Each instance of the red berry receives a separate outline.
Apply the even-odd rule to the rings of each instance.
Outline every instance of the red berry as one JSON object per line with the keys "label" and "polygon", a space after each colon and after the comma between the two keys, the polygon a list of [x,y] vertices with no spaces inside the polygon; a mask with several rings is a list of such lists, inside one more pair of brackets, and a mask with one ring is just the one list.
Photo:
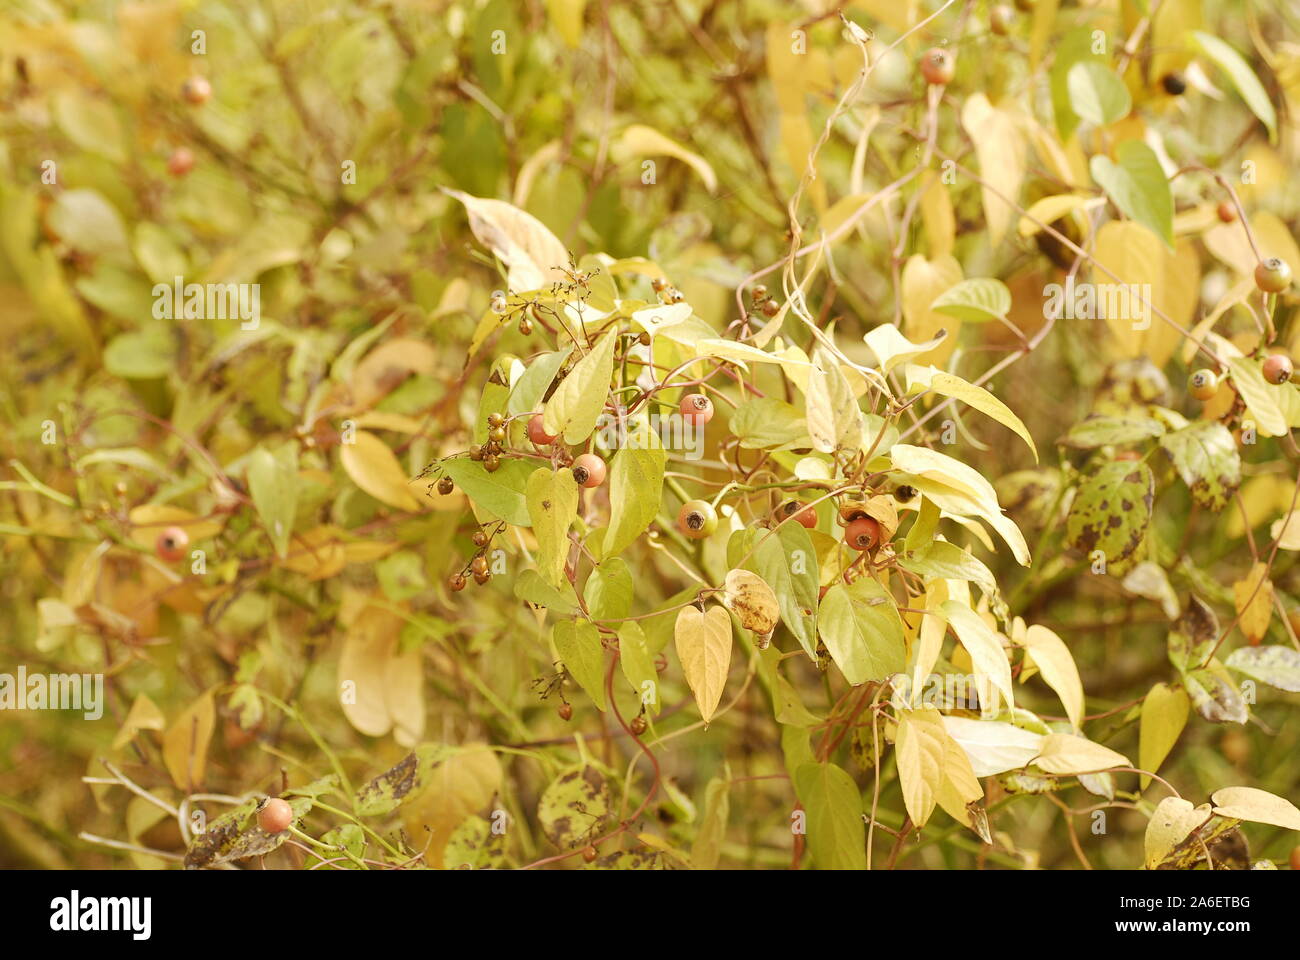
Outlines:
{"label": "red berry", "polygon": [[606,476],[606,463],[595,454],[585,453],[576,458],[573,463],[572,470],[575,479],[579,485],[585,488],[594,488],[602,484]]}
{"label": "red berry", "polygon": [[873,549],[880,541],[880,525],[875,519],[869,516],[862,516],[853,520],[845,529],[845,541],[851,548],[861,551],[867,551]]}
{"label": "red berry", "polygon": [[530,440],[535,444],[541,446],[549,445],[555,441],[556,437],[547,433],[543,425],[543,415],[539,413],[534,415],[529,421],[527,428],[527,432]]}
{"label": "red berry", "polygon": [[1291,852],[1289,859],[1291,869],[1294,870],[1300,871],[1300,846],[1296,846]]}
{"label": "red berry", "polygon": [[792,500],[781,505],[777,510],[779,520],[784,520],[792,516],[796,522],[809,529],[815,528],[817,523],[817,516],[815,510],[806,506],[802,501]]}
{"label": "red berry", "polygon": [[593,846],[590,845],[583,849],[582,856],[585,862],[590,863],[594,862],[598,856],[598,850]]}
{"label": "red berry", "polygon": [[1258,288],[1265,293],[1279,293],[1285,290],[1292,284],[1292,271],[1290,266],[1284,261],[1275,256],[1257,263],[1254,273],[1255,280]]}
{"label": "red berry", "polygon": [[648,723],[643,716],[637,716],[630,721],[629,728],[634,735],[639,737],[645,733],[648,727]]}
{"label": "red berry", "polygon": [[567,702],[563,702],[556,711],[561,719],[567,722],[572,718],[573,712],[573,707]]}
{"label": "red berry", "polygon": [[702,394],[692,393],[682,397],[679,406],[680,412],[686,422],[691,423],[706,424],[713,418],[714,408],[710,399]]}
{"label": "red berry", "polygon": [[169,157],[167,163],[168,172],[174,177],[182,177],[189,173],[195,165],[195,157],[191,150],[185,147],[177,147]]}
{"label": "red berry", "polygon": [[945,85],[951,82],[955,74],[955,63],[951,55],[944,49],[936,47],[928,50],[921,56],[921,72],[927,82],[932,85]]}
{"label": "red berry", "polygon": [[1271,384],[1280,385],[1289,381],[1293,373],[1293,366],[1290,358],[1282,354],[1272,354],[1265,359],[1262,368],[1263,377]]}
{"label": "red berry", "polygon": [[201,76],[195,76],[186,80],[182,86],[182,96],[189,104],[200,105],[204,103],[210,98],[212,91],[211,85],[207,79]]}
{"label": "red berry", "polygon": [[453,592],[458,592],[464,589],[467,584],[466,578],[461,574],[455,574],[449,578],[448,585]]}
{"label": "red berry", "polygon": [[287,829],[293,821],[293,810],[288,802],[279,798],[272,798],[267,800],[259,811],[257,816],[259,827],[268,834],[277,834]]}
{"label": "red berry", "polygon": [[174,563],[184,559],[189,542],[189,536],[183,528],[174,526],[166,529],[160,534],[156,541],[156,552],[159,558],[168,563]]}
{"label": "red berry", "polygon": [[1223,201],[1218,206],[1216,212],[1219,220],[1225,224],[1234,222],[1237,218],[1237,213],[1235,205],[1229,201]]}

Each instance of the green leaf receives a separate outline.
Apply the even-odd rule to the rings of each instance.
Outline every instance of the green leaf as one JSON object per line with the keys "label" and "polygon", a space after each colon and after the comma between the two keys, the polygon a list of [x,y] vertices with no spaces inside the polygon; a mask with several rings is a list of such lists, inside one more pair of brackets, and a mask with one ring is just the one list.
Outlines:
{"label": "green leaf", "polygon": [[1105,155],[1094,155],[1090,162],[1090,170],[1095,181],[1127,217],[1146,226],[1163,239],[1168,249],[1173,250],[1173,200],[1169,183],[1156,155],[1145,143],[1137,140],[1126,140],[1117,147],[1118,164]]}
{"label": "green leaf", "polygon": [[1300,653],[1289,647],[1277,645],[1243,647],[1233,651],[1226,661],[1227,666],[1278,689],[1293,693],[1300,692]]}
{"label": "green leaf", "polygon": [[781,618],[810,657],[816,658],[817,637],[816,618],[820,581],[817,555],[807,529],[798,523],[791,521],[780,526],[772,536],[763,530],[759,543],[746,567],[763,579],[775,593]]}
{"label": "green leaf", "polygon": [[796,793],[807,814],[808,846],[814,862],[820,870],[864,870],[866,866],[865,845],[865,825],[862,818],[863,808],[861,793],[848,773],[832,763],[804,763],[795,772]]}
{"label": "green leaf", "polygon": [[105,346],[103,358],[104,367],[110,374],[127,379],[161,379],[171,373],[176,368],[176,348],[171,336],[164,328],[152,324],[144,328],[119,334]]}
{"label": "green leaf", "polygon": [[936,540],[917,551],[899,559],[900,566],[925,578],[971,581],[977,583],[986,593],[993,594],[998,590],[992,573],[985,564],[955,544]]}
{"label": "green leaf", "polygon": [[599,620],[621,620],[629,615],[633,597],[633,580],[631,571],[625,561],[618,557],[608,557],[597,564],[585,583],[584,598],[590,617]]}
{"label": "green leaf", "polygon": [[1188,427],[1168,434],[1160,439],[1160,444],[1170,456],[1179,475],[1187,485],[1195,502],[1214,512],[1222,511],[1241,483],[1241,460],[1232,433],[1221,422],[1200,420]]}
{"label": "green leaf", "polygon": [[1120,577],[1136,564],[1140,547],[1150,523],[1154,491],[1154,477],[1147,464],[1128,461],[1116,461],[1104,464],[1094,473],[1086,477],[1077,492],[1067,517],[1066,534],[1068,544],[1090,556],[1096,551],[1101,551],[1109,574]]}
{"label": "green leaf", "polygon": [[1092,449],[1107,445],[1127,445],[1161,437],[1167,429],[1155,419],[1093,415],[1073,426],[1061,442],[1066,445],[1078,449]]}
{"label": "green leaf", "polygon": [[506,410],[510,415],[515,416],[540,410],[543,398],[559,370],[572,351],[572,347],[544,354],[534,359],[515,384],[510,394]]}
{"label": "green leaf", "polygon": [[1077,115],[1095,125],[1102,126],[1115,122],[1128,114],[1133,103],[1127,88],[1119,77],[1103,63],[1092,60],[1083,60],[1071,66],[1067,75],[1067,84],[1071,106]]}
{"label": "green leaf", "polygon": [[247,479],[252,500],[280,557],[285,557],[294,525],[299,487],[297,447],[287,443],[274,454],[260,447],[250,455],[247,468]]}
{"label": "green leaf", "polygon": [[648,648],[644,631],[639,622],[629,621],[622,624],[618,630],[620,663],[624,677],[631,686],[638,700],[650,711],[657,714],[660,708],[658,673]]}
{"label": "green leaf", "polygon": [[628,445],[619,450],[612,459],[609,473],[610,521],[603,543],[602,556],[614,556],[631,544],[647,529],[659,511],[667,455],[660,446],[657,435],[641,422],[635,430],[629,430]]}
{"label": "green leaf", "polygon": [[379,816],[390,812],[423,792],[436,768],[452,751],[447,746],[438,744],[425,744],[420,746],[392,768],[377,776],[359,789],[354,800],[354,810],[358,816]]}
{"label": "green leaf", "polygon": [[1078,27],[1066,32],[1053,42],[1053,61],[1049,78],[1050,92],[1056,126],[1062,142],[1069,140],[1078,124],[1078,116],[1072,108],[1069,87],[1069,73],[1075,64],[1084,61],[1102,62],[1102,56],[1094,51],[1093,30],[1088,27]]}
{"label": "green leaf", "polygon": [[565,564],[570,551],[569,528],[576,517],[578,501],[578,487],[571,470],[566,467],[556,471],[544,467],[535,470],[528,480],[526,490],[527,507],[538,546],[537,565],[542,578],[558,590],[566,583]]}
{"label": "green leaf", "polygon": [[488,472],[481,463],[464,458],[455,458],[442,462],[442,469],[473,502],[476,507],[512,525],[526,527],[532,524],[525,493],[528,480],[535,470],[535,461],[520,459],[504,460],[496,472]]}
{"label": "green leaf", "polygon": [[388,599],[398,602],[408,599],[428,589],[429,585],[426,577],[424,560],[413,550],[401,550],[381,559],[375,566],[375,572],[381,588]]}
{"label": "green leaf", "polygon": [[717,867],[729,815],[729,798],[730,780],[724,777],[714,777],[708,784],[705,791],[705,806],[704,813],[691,850],[691,867],[698,870],[713,870]]}
{"label": "green leaf", "polygon": [[514,583],[514,596],[529,603],[549,609],[557,614],[564,615],[575,613],[578,609],[576,599],[562,590],[558,590],[545,582],[536,570],[528,569],[522,572]]}
{"label": "green leaf", "polygon": [[604,681],[604,653],[598,629],[591,622],[565,620],[556,624],[553,631],[553,639],[558,656],[570,674],[587,693],[598,708],[604,712],[606,708]]}
{"label": "green leaf", "polygon": [[1193,40],[1208,57],[1227,73],[1237,91],[1252,111],[1268,129],[1271,143],[1277,141],[1277,119],[1275,109],[1260,81],[1245,59],[1232,47],[1221,39],[1200,31],[1193,31]]}
{"label": "green leaf", "polygon": [[906,668],[903,625],[892,597],[878,582],[863,576],[850,585],[838,583],[830,587],[821,601],[818,619],[818,630],[832,658],[850,684],[856,685],[871,680],[881,680]]}
{"label": "green leaf", "polygon": [[613,361],[616,333],[612,331],[599,340],[587,355],[577,362],[557,388],[544,408],[543,425],[548,434],[562,438],[571,445],[584,441],[592,433],[608,396],[613,367]]}
{"label": "green leaf", "polygon": [[774,398],[765,397],[748,400],[740,404],[732,415],[730,425],[731,432],[740,440],[740,446],[745,449],[757,449],[766,448],[779,449],[812,447],[812,442],[808,432],[806,419],[793,405]]}
{"label": "green leaf", "polygon": [[930,309],[955,317],[966,322],[982,322],[1005,318],[1011,307],[1012,301],[1009,289],[1000,280],[989,278],[974,278],[959,282],[938,296],[930,305]]}

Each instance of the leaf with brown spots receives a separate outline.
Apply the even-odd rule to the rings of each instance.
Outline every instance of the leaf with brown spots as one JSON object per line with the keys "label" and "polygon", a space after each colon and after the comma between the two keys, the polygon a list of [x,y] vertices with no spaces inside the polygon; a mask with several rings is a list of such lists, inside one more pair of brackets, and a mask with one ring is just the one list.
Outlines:
{"label": "leaf with brown spots", "polygon": [[373,816],[382,815],[390,812],[421,792],[427,784],[430,774],[448,752],[448,748],[438,744],[426,744],[420,746],[392,768],[377,776],[358,790],[355,800],[355,811],[360,816]]}
{"label": "leaf with brown spots", "polygon": [[1222,511],[1241,483],[1241,460],[1232,434],[1222,423],[1215,421],[1199,421],[1190,426],[1161,437],[1159,443],[1169,455],[1179,475],[1187,485],[1195,502],[1212,511]]}
{"label": "leaf with brown spots", "polygon": [[587,845],[593,837],[598,836],[601,827],[608,818],[611,799],[609,788],[604,776],[592,766],[580,764],[564,769],[544,791],[538,805],[538,820],[545,835],[560,849],[568,850]]}
{"label": "leaf with brown spots", "polygon": [[1127,461],[1105,463],[1094,473],[1084,479],[1072,504],[1067,520],[1067,543],[1088,555],[1101,550],[1109,574],[1120,577],[1136,564],[1138,552],[1150,523],[1154,489],[1154,477],[1147,464]]}

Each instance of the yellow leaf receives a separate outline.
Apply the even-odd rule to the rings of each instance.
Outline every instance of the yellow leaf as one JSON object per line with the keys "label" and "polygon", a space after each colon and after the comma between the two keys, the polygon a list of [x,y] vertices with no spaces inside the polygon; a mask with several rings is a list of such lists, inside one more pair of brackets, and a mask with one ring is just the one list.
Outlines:
{"label": "yellow leaf", "polygon": [[484,744],[472,744],[451,750],[431,772],[427,786],[418,796],[402,808],[402,820],[408,834],[425,854],[428,865],[437,868],[443,866],[443,852],[453,831],[466,817],[485,812],[500,788],[502,780],[501,765],[494,751]]}
{"label": "yellow leaf", "polygon": [[1233,583],[1233,589],[1236,611],[1240,617],[1238,625],[1246,637],[1254,643],[1264,636],[1270,623],[1273,606],[1273,586],[1269,576],[1269,566],[1262,562],[1256,562],[1245,579]]}
{"label": "yellow leaf", "polygon": [[327,579],[339,573],[347,563],[344,547],[338,541],[339,529],[331,525],[324,525],[294,537],[289,550],[281,565],[286,568],[305,575],[311,580]]}
{"label": "yellow leaf", "polygon": [[920,209],[931,258],[947,257],[951,254],[954,246],[956,226],[952,202],[947,185],[943,183],[937,172],[930,170],[922,175],[917,189],[920,193]]}
{"label": "yellow leaf", "polygon": [[723,607],[713,606],[705,613],[693,605],[682,609],[677,616],[674,634],[676,648],[685,678],[695,698],[703,719],[707,723],[715,713],[725,685],[730,662],[732,641],[730,616]]}
{"label": "yellow leaf", "polygon": [[961,746],[952,738],[945,727],[942,715],[931,705],[919,709],[902,711],[899,716],[896,744],[897,765],[906,811],[917,828],[925,826],[937,802],[957,820],[969,826],[973,825],[965,808],[967,804],[984,796],[969,760]]}
{"label": "yellow leaf", "polygon": [[910,363],[905,369],[908,393],[917,393],[931,390],[943,396],[958,399],[1011,429],[1028,444],[1037,462],[1038,456],[1035,444],[1023,421],[1004,403],[983,387],[972,384],[961,378],[932,366],[924,367]]}
{"label": "yellow leaf", "polygon": [[[1184,729],[1190,708],[1190,699],[1184,688],[1173,688],[1163,683],[1156,683],[1143,701],[1140,717],[1139,742],[1139,768],[1155,773],[1167,757]],[[1140,778],[1140,789],[1145,790],[1152,778],[1143,774]]]}
{"label": "yellow leaf", "polygon": [[985,698],[995,690],[1002,694],[1009,709],[1014,706],[1009,659],[997,635],[980,616],[968,607],[955,600],[948,600],[943,603],[941,611],[948,620],[963,647],[970,656],[977,680],[982,709],[996,708],[996,702],[984,703]]}
{"label": "yellow leaf", "polygon": [[222,526],[220,522],[200,518],[190,511],[164,504],[145,504],[132,509],[128,515],[132,526],[131,537],[133,541],[152,550],[160,534],[168,527],[177,526],[183,528],[189,536],[191,543],[213,537],[221,532]]}
{"label": "yellow leaf", "polygon": [[353,369],[349,382],[355,404],[363,408],[370,407],[398,386],[410,375],[434,376],[438,367],[436,350],[422,342],[407,337],[388,341],[372,349]]}
{"label": "yellow leaf", "polygon": [[132,740],[139,730],[164,730],[165,720],[163,713],[146,694],[139,694],[135,699],[122,726],[113,740],[112,746],[114,750],[119,750]]}
{"label": "yellow leaf", "polygon": [[366,429],[388,430],[408,434],[419,434],[423,428],[423,424],[415,418],[401,414],[371,410],[357,417],[355,422],[358,427]]}
{"label": "yellow leaf", "polygon": [[723,602],[737,617],[744,628],[759,634],[768,634],[774,629],[779,619],[779,608],[777,598],[771,587],[758,575],[746,570],[732,569],[726,576],[723,588]]}
{"label": "yellow leaf", "polygon": [[1288,829],[1300,831],[1300,810],[1288,800],[1257,788],[1240,786],[1224,788],[1214,793],[1211,798],[1214,805],[1214,813],[1223,817],[1278,826]]}
{"label": "yellow leaf", "polygon": [[1250,217],[1250,227],[1259,251],[1258,260],[1251,246],[1244,225],[1239,219],[1227,224],[1219,223],[1203,234],[1201,239],[1212,254],[1243,277],[1251,276],[1259,259],[1277,257],[1288,263],[1294,275],[1300,274],[1300,251],[1285,222],[1269,211],[1261,211]]}
{"label": "yellow leaf", "polygon": [[581,43],[583,28],[583,18],[586,0],[545,0],[549,17],[555,26],[557,32],[567,45],[572,48],[578,47]]}
{"label": "yellow leaf", "polygon": [[341,444],[341,460],[344,470],[357,486],[376,499],[390,506],[410,512],[419,512],[420,504],[409,487],[408,476],[391,450],[376,436],[365,431],[357,431],[354,443]]}
{"label": "yellow leaf", "polygon": [[164,734],[162,751],[165,765],[176,786],[185,792],[193,792],[203,784],[208,751],[215,725],[214,687],[202,694],[178,716]]}
{"label": "yellow leaf", "polygon": [[[1035,235],[1041,231],[1039,224],[1053,225],[1054,221],[1068,214],[1072,214],[1089,204],[1096,201],[1086,196],[1077,194],[1060,194],[1045,197],[1037,201],[1029,207],[1018,223],[1018,234],[1027,238]],[[1077,215],[1072,218],[1082,233],[1086,231],[1089,222],[1085,216]]]}
{"label": "yellow leaf", "polygon": [[518,293],[538,290],[565,279],[563,269],[569,263],[569,254],[564,246],[545,225],[530,214],[504,201],[474,197],[457,190],[443,188],[444,192],[461,202],[466,208],[471,230],[477,239],[494,253],[507,267],[507,283],[510,292]]}
{"label": "yellow leaf", "polygon": [[1068,648],[1061,638],[1047,628],[1040,625],[1030,625],[1025,633],[1024,644],[1046,683],[1057,693],[1073,726],[1079,730],[1084,714],[1084,694],[1077,668]]}
{"label": "yellow leaf", "polygon": [[1214,813],[1208,803],[1195,808],[1190,802],[1177,797],[1166,797],[1157,806],[1148,823],[1144,840],[1144,855],[1146,869],[1154,869],[1195,830],[1205,824]]}
{"label": "yellow leaf", "polygon": [[949,339],[935,348],[934,363],[941,365],[948,359],[956,345],[956,337],[961,325],[961,320],[931,309],[930,306],[937,297],[963,279],[961,265],[949,255],[928,260],[920,255],[912,255],[904,266],[901,278],[903,329],[908,338],[918,343],[937,338],[942,330],[947,332]]}
{"label": "yellow leaf", "polygon": [[941,344],[947,336],[947,331],[942,331],[936,336],[924,342],[914,343],[902,334],[894,324],[881,324],[864,335],[863,339],[875,355],[876,361],[882,372],[887,373],[900,363],[907,362],[932,350]]}
{"label": "yellow leaf", "polygon": [[1026,168],[1027,142],[1020,122],[1014,115],[993,106],[984,94],[977,92],[967,98],[961,112],[961,121],[975,145],[980,175],[987,185],[982,188],[983,202],[990,246],[996,246],[1005,234],[1014,213],[1011,203],[1017,203]]}
{"label": "yellow leaf", "polygon": [[392,730],[398,743],[409,747],[417,742],[424,729],[424,711],[422,687],[422,663],[418,649],[405,654],[399,653],[402,618],[382,607],[363,605],[349,624],[338,666],[338,690],[343,713],[355,729],[368,736],[380,737]]}
{"label": "yellow leaf", "polygon": [[1033,763],[1047,773],[1062,775],[1096,772],[1117,767],[1131,765],[1126,757],[1108,748],[1079,736],[1053,733],[1045,737],[1042,751]]}
{"label": "yellow leaf", "polygon": [[627,159],[651,156],[671,156],[688,164],[699,176],[710,193],[715,191],[717,184],[716,175],[706,160],[655,129],[641,124],[633,124],[624,130],[612,147],[612,153],[618,163]]}

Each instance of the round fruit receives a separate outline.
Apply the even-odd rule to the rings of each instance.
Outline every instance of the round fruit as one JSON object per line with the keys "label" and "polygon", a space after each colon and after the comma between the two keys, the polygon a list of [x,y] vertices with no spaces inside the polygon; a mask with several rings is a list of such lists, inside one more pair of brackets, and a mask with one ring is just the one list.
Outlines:
{"label": "round fruit", "polygon": [[1229,223],[1234,222],[1237,218],[1237,213],[1235,205],[1229,201],[1223,201],[1217,207],[1216,212],[1219,220],[1224,223]]}
{"label": "round fruit", "polygon": [[492,452],[483,456],[483,461],[484,469],[488,472],[494,472],[500,467],[500,461],[498,456]]}
{"label": "round fruit", "polygon": [[539,413],[534,415],[530,420],[527,427],[527,432],[530,440],[535,444],[541,446],[548,445],[554,442],[556,437],[547,433],[543,425],[543,415]]}
{"label": "round fruit", "polygon": [[522,316],[517,324],[519,333],[524,336],[529,336],[533,331],[533,321],[526,316]]}
{"label": "round fruit", "polygon": [[1189,391],[1196,400],[1207,401],[1216,395],[1218,388],[1218,378],[1212,370],[1202,368],[1195,371],[1189,378]]}
{"label": "round fruit", "polygon": [[1267,293],[1278,293],[1287,289],[1292,281],[1292,272],[1290,267],[1284,260],[1274,257],[1261,261],[1255,268],[1255,280],[1258,288]]}
{"label": "round fruit", "polygon": [[161,532],[156,542],[156,552],[159,558],[166,562],[172,563],[182,560],[185,556],[189,541],[189,536],[183,528],[172,526]]}
{"label": "round fruit", "polygon": [[474,579],[477,585],[485,585],[491,578],[491,574],[487,572],[480,573],[474,573]]}
{"label": "round fruit", "polygon": [[271,798],[266,801],[259,811],[257,817],[259,827],[268,834],[277,834],[287,829],[293,821],[293,810],[288,802],[279,798]]}
{"label": "round fruit", "polygon": [[775,299],[769,298],[762,302],[760,308],[762,313],[769,318],[775,317],[779,312],[780,306]]}
{"label": "round fruit", "polygon": [[711,420],[714,414],[714,408],[710,399],[703,394],[693,393],[682,397],[679,405],[679,409],[685,421],[689,423],[706,424]]}
{"label": "round fruit", "polygon": [[668,302],[674,304],[683,302],[685,298],[683,293],[675,288],[668,292],[667,298]]}
{"label": "round fruit", "polygon": [[187,79],[182,86],[182,96],[189,104],[200,105],[204,103],[211,97],[212,89],[208,80],[200,75]]}
{"label": "round fruit", "polygon": [[454,482],[449,476],[444,476],[438,480],[437,489],[441,495],[450,495],[454,489]]}
{"label": "round fruit", "polygon": [[643,346],[650,346],[652,339],[650,333],[645,330],[638,335],[638,343]]}
{"label": "round fruit", "polygon": [[761,284],[756,284],[751,290],[751,298],[753,303],[760,304],[767,299],[767,289],[765,285]]}
{"label": "round fruit", "polygon": [[852,548],[859,551],[867,551],[873,549],[880,541],[880,525],[873,517],[863,516],[852,521],[845,529],[845,542]]}
{"label": "round fruit", "polygon": [[484,556],[478,555],[473,558],[470,565],[471,571],[476,575],[488,572],[488,562]]}
{"label": "round fruit", "polygon": [[1290,358],[1282,354],[1272,354],[1265,359],[1262,368],[1264,378],[1271,384],[1278,385],[1288,382],[1291,378],[1293,373],[1293,366]]}
{"label": "round fruit", "polygon": [[472,537],[473,543],[478,547],[486,546],[489,541],[488,535],[482,530],[476,530]]}
{"label": "round fruit", "polygon": [[471,461],[481,461],[484,456],[482,449],[479,447],[474,447],[469,450],[468,456]]}
{"label": "round fruit", "polygon": [[648,727],[648,723],[643,716],[637,716],[630,721],[629,726],[632,733],[637,736],[643,735],[646,731]]}
{"label": "round fruit", "polygon": [[815,528],[817,521],[817,516],[815,510],[806,506],[802,501],[793,500],[783,503],[777,510],[778,519],[784,520],[793,516],[794,521],[809,529]]}
{"label": "round fruit", "polygon": [[990,28],[996,35],[1003,36],[1009,34],[1014,24],[1016,15],[1014,9],[1009,6],[1000,4],[991,8],[989,15]]}
{"label": "round fruit", "polygon": [[495,428],[503,426],[505,422],[505,417],[501,414],[497,412],[491,412],[487,417],[487,423],[490,428]]}
{"label": "round fruit", "polygon": [[936,47],[928,50],[922,55],[920,63],[922,75],[930,85],[945,85],[951,82],[955,75],[955,63],[951,55],[944,49]]}
{"label": "round fruit", "polygon": [[585,862],[590,863],[594,862],[598,856],[598,850],[593,846],[590,845],[583,849],[582,856]]}
{"label": "round fruit", "polygon": [[564,702],[558,707],[557,712],[560,718],[566,722],[572,719],[573,709],[570,703]]}
{"label": "round fruit", "polygon": [[458,592],[464,589],[467,584],[466,578],[461,574],[455,574],[450,577],[448,583],[449,588],[454,592]]}
{"label": "round fruit", "polygon": [[679,512],[677,523],[678,529],[689,539],[703,539],[710,535],[717,527],[718,520],[713,507],[706,501],[697,499],[685,502]]}
{"label": "round fruit", "polygon": [[170,155],[167,162],[168,172],[174,177],[182,177],[189,173],[195,165],[195,157],[192,151],[185,147],[178,147]]}
{"label": "round fruit", "polygon": [[1290,866],[1292,870],[1300,870],[1300,846],[1296,846],[1291,852],[1289,860]]}
{"label": "round fruit", "polygon": [[901,503],[905,503],[909,502],[915,497],[917,492],[915,488],[910,485],[901,485],[894,491],[894,496],[897,501]]}
{"label": "round fruit", "polygon": [[491,427],[488,434],[490,440],[494,443],[499,444],[504,444],[506,440],[506,432],[503,426]]}
{"label": "round fruit", "polygon": [[1186,89],[1186,82],[1179,73],[1171,72],[1162,78],[1161,83],[1164,90],[1169,94],[1173,96],[1178,96],[1184,93]]}
{"label": "round fruit", "polygon": [[585,453],[575,459],[572,468],[574,478],[580,486],[588,489],[597,487],[602,484],[606,476],[606,463],[598,456],[591,453]]}
{"label": "round fruit", "polygon": [[652,289],[656,292],[660,292],[666,289],[668,285],[667,280],[661,277],[654,277],[651,282]]}

